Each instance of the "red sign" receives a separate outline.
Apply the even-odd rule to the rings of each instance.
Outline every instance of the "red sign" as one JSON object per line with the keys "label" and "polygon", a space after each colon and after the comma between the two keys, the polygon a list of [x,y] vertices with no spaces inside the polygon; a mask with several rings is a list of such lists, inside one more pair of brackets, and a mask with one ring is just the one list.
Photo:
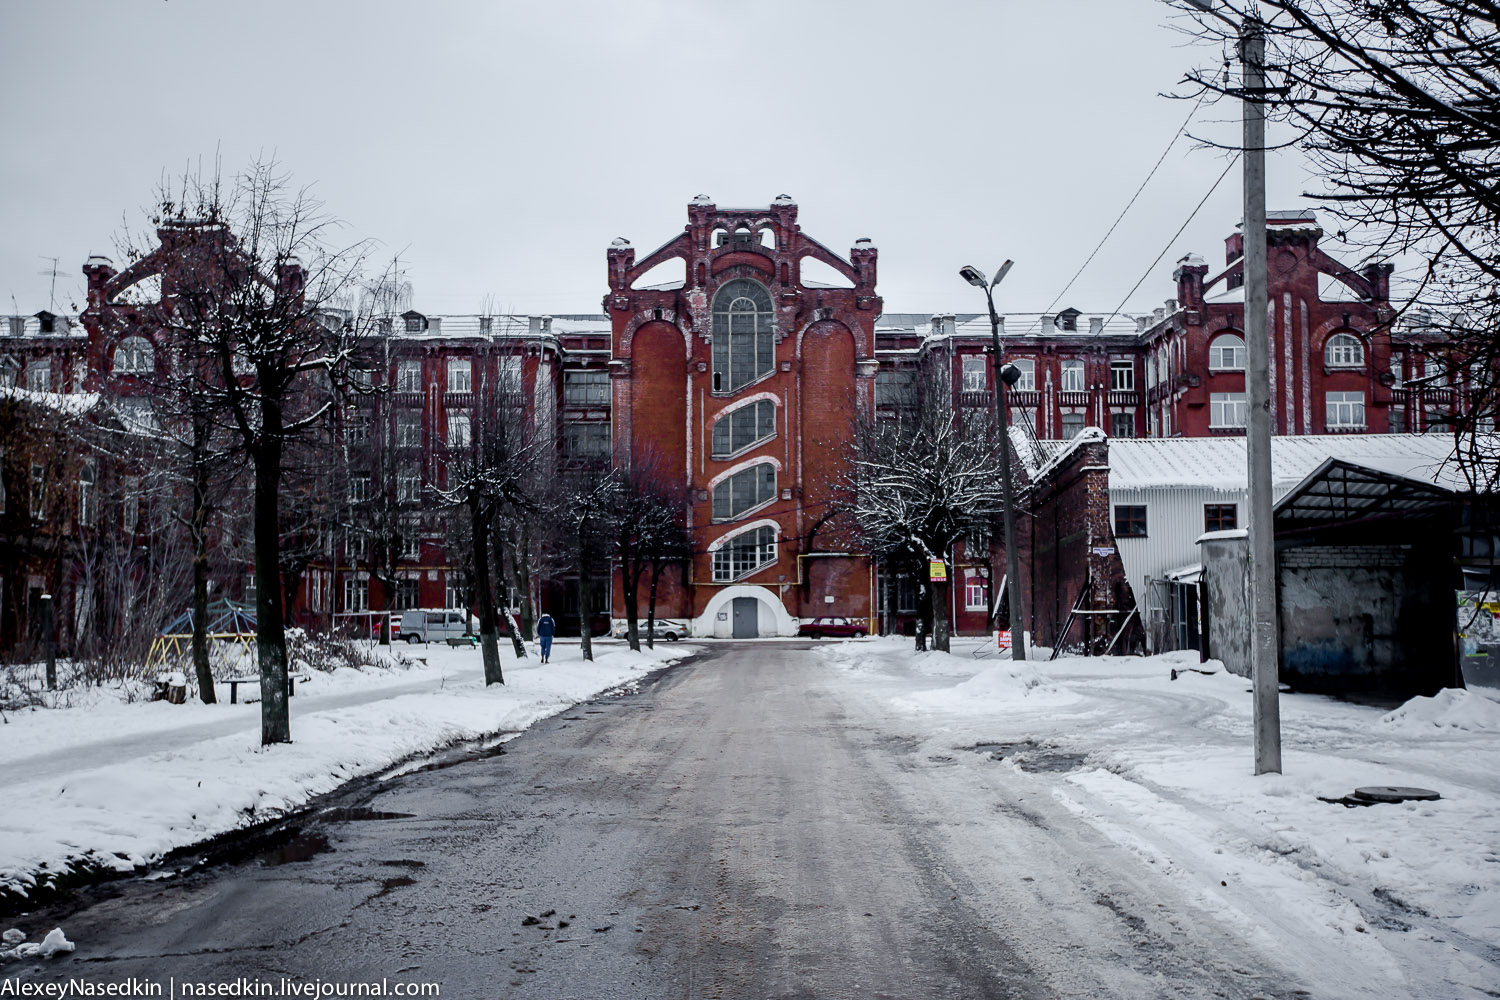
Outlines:
{"label": "red sign", "polygon": [[1012,647],[1012,635],[1010,630],[999,630],[997,633],[998,650],[1010,650]]}

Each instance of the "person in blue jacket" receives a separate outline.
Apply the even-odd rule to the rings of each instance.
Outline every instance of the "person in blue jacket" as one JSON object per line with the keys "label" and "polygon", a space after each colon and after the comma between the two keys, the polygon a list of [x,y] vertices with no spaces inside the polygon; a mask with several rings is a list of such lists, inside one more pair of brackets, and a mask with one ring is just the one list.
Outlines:
{"label": "person in blue jacket", "polygon": [[554,619],[548,614],[544,612],[537,621],[536,630],[540,644],[541,662],[546,664],[549,660],[552,643],[556,628]]}

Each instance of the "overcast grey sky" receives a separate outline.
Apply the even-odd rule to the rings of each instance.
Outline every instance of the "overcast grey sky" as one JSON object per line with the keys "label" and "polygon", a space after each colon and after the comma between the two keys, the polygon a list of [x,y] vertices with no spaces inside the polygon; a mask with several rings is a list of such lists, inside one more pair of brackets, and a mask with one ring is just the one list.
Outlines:
{"label": "overcast grey sky", "polygon": [[[378,239],[387,258],[398,251],[422,312],[476,312],[485,299],[520,312],[598,312],[605,287],[605,247],[623,234],[645,253],[682,230],[690,197],[705,192],[721,206],[763,205],[783,191],[797,200],[804,230],[842,254],[862,235],[880,246],[880,286],[888,311],[978,311],[984,300],[955,273],[966,262],[988,270],[1008,256],[1017,261],[999,296],[1002,311],[1041,311],[1063,289],[1171,140],[1192,104],[1164,98],[1190,65],[1220,62],[1219,53],[1187,44],[1161,0],[759,1],[518,2],[109,0],[0,0],[0,116],[7,151],[0,166],[0,313],[47,307],[52,256],[59,259],[58,307],[78,301],[87,254],[110,251],[123,219],[138,227],[158,179],[218,154],[229,173],[269,153],[349,225],[348,236]],[[1239,172],[1235,168],[1179,239],[1170,239],[1227,164],[1225,155],[1181,139],[1108,244],[1059,304],[1101,314],[1114,309],[1164,246],[1169,250],[1123,311],[1151,308],[1172,294],[1172,263],[1191,250],[1221,265],[1223,239],[1241,218]],[[1298,207],[1314,182],[1292,156],[1275,156],[1270,167],[1270,208]],[[1232,141],[1238,132],[1238,106],[1202,107],[1192,130]]]}

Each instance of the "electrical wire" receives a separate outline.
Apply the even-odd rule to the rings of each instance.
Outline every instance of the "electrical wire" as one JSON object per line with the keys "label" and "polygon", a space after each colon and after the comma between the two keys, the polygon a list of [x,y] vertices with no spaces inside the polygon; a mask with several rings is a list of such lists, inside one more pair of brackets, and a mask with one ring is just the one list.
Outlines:
{"label": "electrical wire", "polygon": [[[1042,314],[1048,314],[1070,289],[1097,255],[1155,175],[1177,141],[1185,132],[1200,107],[1206,93],[1201,93],[1187,116],[1160,155],[1158,159],[1099,242],[1064,287],[1045,308]],[[1040,315],[1035,324],[1040,326],[1041,320]]]}
{"label": "electrical wire", "polygon": [[1241,155],[1237,152],[1230,160],[1226,167],[1180,227],[1169,240],[1158,255],[1145,270],[1135,284],[1105,320],[1101,326],[1099,336],[1114,317],[1118,315],[1130,298],[1139,288],[1157,265],[1170,250],[1173,244],[1178,239],[1239,160]]}

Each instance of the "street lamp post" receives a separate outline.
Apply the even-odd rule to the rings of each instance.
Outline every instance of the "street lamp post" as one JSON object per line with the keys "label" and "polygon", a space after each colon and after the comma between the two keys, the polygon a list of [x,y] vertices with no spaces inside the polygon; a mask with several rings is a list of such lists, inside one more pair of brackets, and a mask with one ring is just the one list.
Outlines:
{"label": "street lamp post", "polygon": [[[1255,774],[1282,772],[1279,714],[1279,677],[1271,457],[1272,429],[1270,411],[1265,163],[1265,28],[1256,18],[1247,15],[1238,27],[1242,68],[1245,331],[1247,352],[1246,376],[1247,444],[1251,610],[1250,660],[1252,680]],[[1187,0],[1194,7],[1233,25],[1231,20],[1213,9],[1213,0]]]}
{"label": "street lamp post", "polygon": [[971,266],[962,267],[959,274],[971,284],[984,289],[991,323],[995,402],[1000,439],[1003,497],[1005,510],[1004,537],[1006,552],[1006,587],[1009,603],[1013,660],[1026,660],[1025,626],[1019,572],[1019,556],[1016,543],[1015,520],[1015,503],[1011,464],[1011,445],[1008,427],[1007,389],[1020,377],[1019,369],[1003,363],[999,329],[999,317],[993,301],[993,291],[1014,264],[1007,259],[989,281],[983,272]]}

